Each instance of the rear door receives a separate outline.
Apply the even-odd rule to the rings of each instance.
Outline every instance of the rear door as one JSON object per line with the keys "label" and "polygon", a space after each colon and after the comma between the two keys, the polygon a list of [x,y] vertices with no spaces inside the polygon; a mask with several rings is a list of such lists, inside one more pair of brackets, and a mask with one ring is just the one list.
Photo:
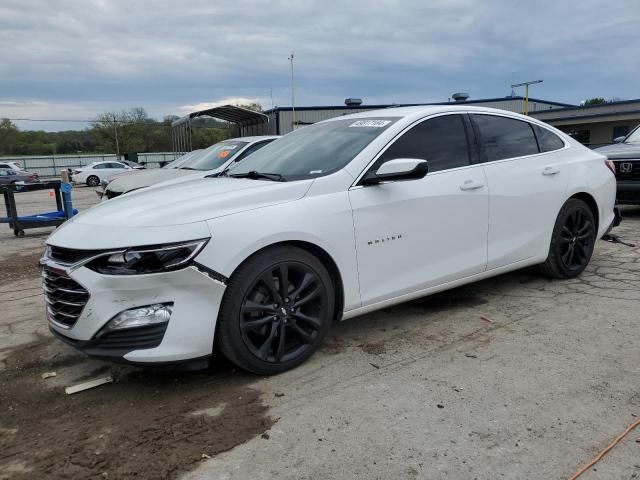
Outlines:
{"label": "rear door", "polygon": [[563,141],[551,131],[525,121],[499,115],[474,113],[471,117],[478,137],[488,183],[490,200],[489,217],[488,260],[487,269],[497,268],[546,254],[548,249],[550,236],[568,184],[569,173],[560,151],[566,146]]}
{"label": "rear door", "polygon": [[430,172],[422,179],[384,183],[373,186],[354,186],[348,191],[353,211],[361,294],[363,305],[368,305],[479,273],[485,270],[487,255],[487,234],[488,200],[486,182],[482,165],[471,163],[468,136],[471,127],[463,114],[447,114],[427,119],[410,128],[393,141],[369,169],[375,171],[386,161],[398,158],[417,158],[427,160]]}

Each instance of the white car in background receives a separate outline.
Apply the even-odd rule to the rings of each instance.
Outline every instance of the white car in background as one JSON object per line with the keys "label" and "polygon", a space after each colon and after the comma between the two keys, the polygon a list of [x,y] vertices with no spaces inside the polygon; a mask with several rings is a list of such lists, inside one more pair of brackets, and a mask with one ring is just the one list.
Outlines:
{"label": "white car in background", "polygon": [[540,265],[544,274],[561,279],[578,276],[589,263],[596,241],[615,224],[614,207],[616,184],[611,162],[551,126],[529,117],[489,108],[444,105],[385,109],[339,117],[299,129],[265,147],[222,174],[133,192],[113,202],[103,203],[74,217],[51,235],[42,261],[47,317],[53,334],[90,355],[148,365],[208,359],[215,349],[244,370],[270,375],[295,367],[315,352],[334,320],[344,319],[531,265]]}
{"label": "white car in background", "polygon": [[95,162],[87,166],[73,169],[72,176],[73,183],[79,183],[94,187],[100,185],[101,181],[115,175],[126,172],[131,172],[144,169],[144,167],[134,162],[120,161],[104,161],[100,162]]}
{"label": "white car in background", "polygon": [[129,192],[170,180],[195,174],[197,172],[204,172],[211,174],[222,171],[233,163],[241,161],[256,151],[278,138],[280,136],[252,136],[224,140],[204,149],[189,152],[164,167],[157,169],[150,169],[139,172],[129,172],[115,176],[103,181],[101,187],[97,190],[98,196],[104,199],[111,199]]}

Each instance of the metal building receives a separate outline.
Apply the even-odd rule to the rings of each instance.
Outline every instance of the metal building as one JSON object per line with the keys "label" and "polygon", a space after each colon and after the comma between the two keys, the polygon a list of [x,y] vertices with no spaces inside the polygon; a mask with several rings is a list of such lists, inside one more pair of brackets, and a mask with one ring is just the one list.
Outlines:
{"label": "metal building", "polygon": [[[294,122],[294,110],[290,107],[276,107],[263,113],[269,117],[269,132],[274,135],[283,135],[301,127],[339,116],[371,110],[405,106],[432,105],[444,105],[448,104],[463,105],[475,105],[502,109],[519,113],[524,113],[524,98],[519,96],[509,96],[509,97],[474,100],[462,100],[450,102],[430,103],[396,104],[363,105],[359,99],[345,99],[345,105],[333,106],[319,106],[295,107],[295,126]],[[529,98],[529,112],[545,111],[574,106],[569,104]],[[459,98],[467,98],[462,94]]]}
{"label": "metal building", "polygon": [[584,106],[579,107],[575,106],[542,112],[532,112],[532,116],[548,123],[561,130],[571,134],[581,143],[594,148],[612,143],[617,138],[627,135],[636,125],[640,124],[640,99],[631,100]]}

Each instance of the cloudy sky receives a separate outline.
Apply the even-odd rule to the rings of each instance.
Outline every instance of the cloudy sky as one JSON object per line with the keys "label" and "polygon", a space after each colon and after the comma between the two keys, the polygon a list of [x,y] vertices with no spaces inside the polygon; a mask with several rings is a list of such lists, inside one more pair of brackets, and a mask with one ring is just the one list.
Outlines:
{"label": "cloudy sky", "polygon": [[[341,104],[346,96],[362,97],[366,104],[445,101],[453,92],[466,91],[475,99],[509,95],[511,82],[544,78],[544,83],[531,88],[534,97],[574,104],[593,96],[640,98],[640,63],[637,52],[640,36],[640,2],[636,0],[582,0],[578,2],[559,0],[351,0],[347,1],[263,0],[196,0],[184,1],[118,0],[0,0],[0,117],[86,120],[103,111],[143,106],[153,118],[184,113],[204,105],[238,99],[257,101],[270,108],[272,91],[275,106],[290,106],[289,52],[295,51],[296,105]],[[78,123],[16,122],[21,127],[54,130],[83,126]]]}

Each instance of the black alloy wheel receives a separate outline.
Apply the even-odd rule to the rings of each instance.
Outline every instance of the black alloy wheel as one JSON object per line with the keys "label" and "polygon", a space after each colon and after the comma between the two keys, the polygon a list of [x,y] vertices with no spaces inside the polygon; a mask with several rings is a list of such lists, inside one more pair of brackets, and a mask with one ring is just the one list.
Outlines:
{"label": "black alloy wheel", "polygon": [[299,356],[312,345],[322,326],[322,317],[327,307],[327,294],[317,274],[304,264],[289,262],[282,262],[270,268],[255,280],[244,299],[241,310],[240,327],[245,344],[252,353],[261,360],[272,363],[285,362]]}
{"label": "black alloy wheel", "polygon": [[332,280],[323,264],[307,251],[294,247],[276,247],[260,253],[246,261],[231,278],[221,305],[216,338],[221,350],[230,361],[251,372],[262,374],[278,373],[297,366],[313,354],[328,330],[333,317],[334,305],[334,289]]}
{"label": "black alloy wheel", "polygon": [[589,260],[591,251],[593,247],[594,227],[592,219],[585,215],[582,209],[576,208],[566,218],[565,222],[561,229],[559,243],[561,254],[562,264],[569,270],[583,270]]}
{"label": "black alloy wheel", "polygon": [[593,212],[585,202],[576,198],[572,198],[565,203],[559,213],[553,231],[547,260],[540,267],[543,274],[556,278],[571,278],[580,274],[587,266],[593,253],[597,231],[597,227]]}

